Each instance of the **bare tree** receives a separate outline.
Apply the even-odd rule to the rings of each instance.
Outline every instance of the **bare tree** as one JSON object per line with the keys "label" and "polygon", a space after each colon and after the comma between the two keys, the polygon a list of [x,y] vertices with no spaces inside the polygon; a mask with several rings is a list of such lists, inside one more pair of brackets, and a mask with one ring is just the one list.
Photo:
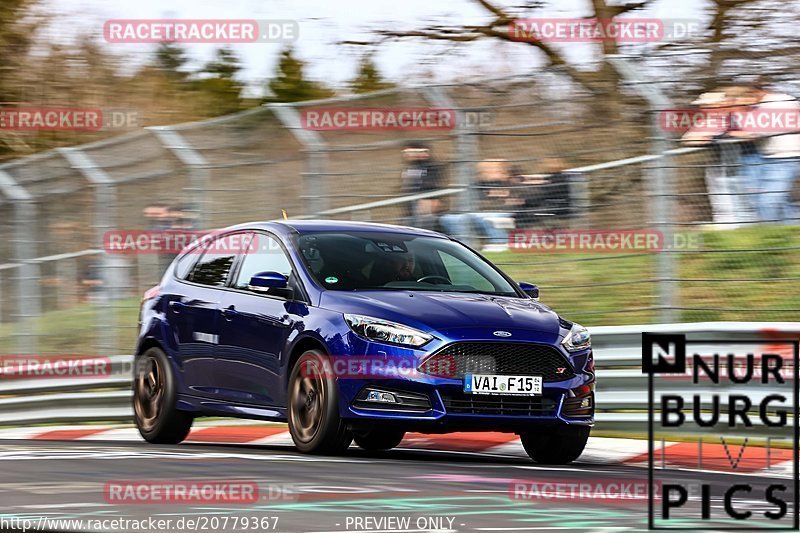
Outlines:
{"label": "bare tree", "polygon": [[[696,77],[700,81],[698,89],[707,89],[738,74],[762,72],[764,59],[784,58],[781,68],[788,68],[800,50],[795,37],[799,8],[781,0],[707,0],[706,6],[698,9],[711,17],[701,33],[683,41],[663,43],[648,49],[645,53],[655,58],[654,63],[665,66],[662,81],[675,80],[678,73]],[[437,24],[408,29],[379,29],[375,31],[378,42],[412,38],[463,43],[489,39],[518,43],[535,51],[542,57],[546,66],[560,70],[581,87],[602,98],[598,104],[609,110],[619,106],[622,96],[617,89],[622,79],[606,58],[624,51],[624,44],[612,39],[603,39],[594,43],[600,60],[594,70],[581,69],[571,63],[562,50],[548,42],[532,39],[517,40],[509,29],[514,22],[552,4],[546,0],[533,0],[517,6],[502,6],[493,0],[471,0],[488,14],[487,22],[479,25],[459,25]],[[644,0],[613,5],[607,0],[587,0],[591,19],[608,20],[638,11],[654,4],[657,0]],[[657,58],[661,51],[678,52],[666,58]],[[348,44],[374,45],[374,43],[347,41]]]}
{"label": "bare tree", "polygon": [[[500,6],[490,0],[472,0],[485,10],[490,18],[484,25],[452,25],[435,24],[421,28],[405,30],[380,29],[375,32],[381,41],[398,39],[415,38],[454,42],[472,42],[484,39],[493,39],[510,42],[517,42],[522,46],[527,46],[538,53],[544,58],[546,66],[558,69],[583,88],[595,95],[604,97],[601,102],[606,106],[613,105],[619,98],[615,90],[620,80],[618,72],[606,61],[601,61],[597,70],[583,70],[570,63],[562,51],[543,40],[530,39],[518,40],[511,29],[515,21],[524,18],[531,10],[540,8],[546,3],[536,1],[512,8]],[[653,1],[646,0],[618,5],[609,5],[606,0],[590,0],[593,11],[592,18],[607,20],[643,8]],[[603,57],[619,53],[619,45],[614,39],[605,39],[596,43]],[[375,44],[349,41],[345,44]]]}

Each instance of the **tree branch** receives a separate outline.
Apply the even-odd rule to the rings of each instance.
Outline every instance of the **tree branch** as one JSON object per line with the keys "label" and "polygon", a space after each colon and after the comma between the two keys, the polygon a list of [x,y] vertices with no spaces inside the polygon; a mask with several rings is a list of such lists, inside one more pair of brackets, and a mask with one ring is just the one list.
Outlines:
{"label": "tree branch", "polygon": [[487,10],[494,14],[497,18],[494,25],[509,24],[514,18],[498,7],[494,5],[486,0],[474,0]]}
{"label": "tree branch", "polygon": [[631,3],[618,6],[608,6],[612,18],[635,10],[641,9],[647,6],[651,3],[651,0],[644,0],[640,2]]}
{"label": "tree branch", "polygon": [[392,31],[388,30],[379,30],[375,33],[379,35],[390,38],[404,38],[415,37],[436,40],[444,40],[458,42],[465,42],[474,41],[483,37],[480,34],[452,33],[446,30],[440,30],[436,31],[430,30]]}

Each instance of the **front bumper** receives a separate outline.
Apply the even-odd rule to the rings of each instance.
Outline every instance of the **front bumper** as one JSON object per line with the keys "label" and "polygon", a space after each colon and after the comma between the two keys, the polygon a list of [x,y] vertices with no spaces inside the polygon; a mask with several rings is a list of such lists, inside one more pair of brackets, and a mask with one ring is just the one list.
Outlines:
{"label": "front bumper", "polygon": [[[593,355],[591,349],[571,354],[564,351],[558,338],[537,338],[532,334],[523,341],[555,347],[564,358],[564,363],[569,365],[569,377],[556,381],[557,376],[552,375],[544,380],[541,396],[495,396],[468,394],[463,391],[463,377],[443,377],[422,372],[397,372],[396,368],[415,369],[426,368],[423,363],[456,343],[468,341],[487,342],[491,333],[472,331],[470,335],[435,342],[424,350],[416,350],[365,342],[358,351],[363,354],[379,354],[381,361],[379,375],[359,376],[338,376],[340,415],[353,427],[383,425],[399,427],[406,431],[439,432],[468,430],[483,431],[520,431],[533,425],[593,425],[595,408],[595,379]],[[366,394],[370,390],[394,393],[405,397],[401,405],[364,402]],[[513,330],[517,339],[524,336],[519,332]]]}
{"label": "front bumper", "polygon": [[[388,381],[373,382],[360,384],[350,383],[346,386],[359,387],[359,391],[369,389],[425,396],[430,403],[430,409],[423,409],[415,405],[413,411],[391,405],[377,405],[369,407],[355,395],[342,414],[353,426],[377,424],[402,427],[407,431],[439,432],[468,430],[483,431],[517,431],[530,425],[557,425],[561,424],[594,425],[594,385],[581,385],[571,388],[564,388],[545,385],[542,396],[495,396],[464,394],[461,384],[431,385],[416,383]],[[591,407],[580,408],[582,400],[587,400]]]}

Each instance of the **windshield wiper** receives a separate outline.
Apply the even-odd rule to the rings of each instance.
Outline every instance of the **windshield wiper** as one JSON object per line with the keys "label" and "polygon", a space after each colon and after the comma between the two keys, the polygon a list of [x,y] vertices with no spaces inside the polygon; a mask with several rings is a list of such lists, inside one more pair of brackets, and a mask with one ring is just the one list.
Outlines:
{"label": "windshield wiper", "polygon": [[433,287],[388,287],[381,286],[377,287],[360,287],[352,290],[368,290],[379,291],[383,290],[388,291],[409,291],[432,292],[448,292],[466,294],[477,294],[494,296],[513,297],[518,297],[516,293],[505,292],[472,290],[445,289],[441,289]]}

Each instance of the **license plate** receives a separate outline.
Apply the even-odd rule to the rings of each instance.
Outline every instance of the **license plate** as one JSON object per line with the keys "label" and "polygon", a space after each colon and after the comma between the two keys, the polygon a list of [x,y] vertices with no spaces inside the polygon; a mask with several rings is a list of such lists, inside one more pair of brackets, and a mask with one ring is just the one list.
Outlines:
{"label": "license plate", "polygon": [[472,394],[507,395],[526,395],[530,396],[542,394],[542,376],[516,376],[481,374],[466,374],[464,380],[464,392]]}

